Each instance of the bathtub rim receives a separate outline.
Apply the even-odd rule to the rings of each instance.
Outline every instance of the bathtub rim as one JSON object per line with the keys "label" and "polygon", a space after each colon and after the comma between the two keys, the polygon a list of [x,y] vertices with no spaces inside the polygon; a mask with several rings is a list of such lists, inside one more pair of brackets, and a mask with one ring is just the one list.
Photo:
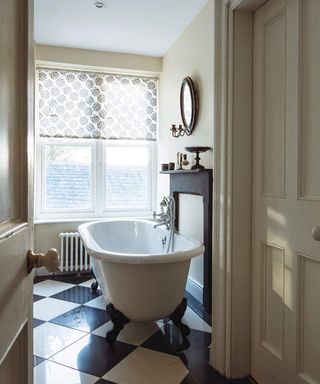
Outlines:
{"label": "bathtub rim", "polygon": [[[108,219],[93,221],[79,225],[78,230],[79,233],[87,252],[90,256],[103,261],[118,263],[141,264],[149,264],[170,263],[188,260],[203,254],[205,249],[204,245],[198,241],[181,234],[179,232],[175,232],[175,236],[179,236],[192,243],[192,247],[187,250],[167,253],[155,254],[136,254],[112,252],[105,250],[99,246],[90,234],[88,228],[89,227],[96,224],[110,222],[142,222],[151,225],[157,221],[150,219],[119,218],[116,219],[111,218]],[[160,228],[166,235],[169,231],[161,228]]]}

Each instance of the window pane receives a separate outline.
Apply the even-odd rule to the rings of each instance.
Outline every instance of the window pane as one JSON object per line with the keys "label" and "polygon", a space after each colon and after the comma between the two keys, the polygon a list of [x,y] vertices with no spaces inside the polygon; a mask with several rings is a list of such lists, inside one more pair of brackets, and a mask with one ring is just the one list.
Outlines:
{"label": "window pane", "polygon": [[91,208],[91,147],[82,146],[60,145],[45,145],[45,183],[46,187],[45,206],[48,209],[75,209],[79,210]]}
{"label": "window pane", "polygon": [[148,148],[144,147],[107,147],[105,160],[106,162],[106,208],[118,208],[145,209],[149,207],[150,186],[149,173],[149,153]]}

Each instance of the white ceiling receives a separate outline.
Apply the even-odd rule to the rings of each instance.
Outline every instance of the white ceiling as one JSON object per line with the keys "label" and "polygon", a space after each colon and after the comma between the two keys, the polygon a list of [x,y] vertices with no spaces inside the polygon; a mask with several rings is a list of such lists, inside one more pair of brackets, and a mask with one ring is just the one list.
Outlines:
{"label": "white ceiling", "polygon": [[94,4],[96,0],[35,0],[35,39],[37,43],[51,45],[118,52],[155,56],[163,56],[177,39],[207,2],[207,0],[102,0],[105,5],[102,9],[97,9]]}

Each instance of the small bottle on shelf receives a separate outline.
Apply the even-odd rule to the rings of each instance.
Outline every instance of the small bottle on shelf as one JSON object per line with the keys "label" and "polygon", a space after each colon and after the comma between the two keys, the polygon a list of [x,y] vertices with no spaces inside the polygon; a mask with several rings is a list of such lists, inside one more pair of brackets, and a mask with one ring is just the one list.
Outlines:
{"label": "small bottle on shelf", "polygon": [[187,154],[183,154],[183,158],[182,163],[183,167],[186,169],[189,164],[189,162],[187,158]]}

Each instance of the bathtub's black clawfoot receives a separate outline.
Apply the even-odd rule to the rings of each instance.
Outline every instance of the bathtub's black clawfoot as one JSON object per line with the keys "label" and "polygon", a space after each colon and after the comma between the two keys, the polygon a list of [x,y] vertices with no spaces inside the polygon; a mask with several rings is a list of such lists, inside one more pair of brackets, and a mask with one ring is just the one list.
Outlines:
{"label": "bathtub's black clawfoot", "polygon": [[115,342],[118,335],[125,325],[131,321],[120,311],[115,308],[113,304],[108,304],[106,308],[107,313],[110,317],[113,324],[113,329],[107,332],[106,335],[106,341],[111,344]]}
{"label": "bathtub's black clawfoot", "polygon": [[98,283],[96,277],[94,273],[93,268],[91,268],[91,272],[96,281],[91,284],[91,289],[94,294],[97,290],[99,284]]}
{"label": "bathtub's black clawfoot", "polygon": [[187,325],[182,323],[182,318],[187,308],[187,299],[183,297],[183,300],[169,317],[172,321],[175,326],[181,331],[183,337],[187,337],[190,333],[190,329]]}
{"label": "bathtub's black clawfoot", "polygon": [[96,281],[91,284],[91,289],[94,294],[97,290],[98,288],[98,282]]}

